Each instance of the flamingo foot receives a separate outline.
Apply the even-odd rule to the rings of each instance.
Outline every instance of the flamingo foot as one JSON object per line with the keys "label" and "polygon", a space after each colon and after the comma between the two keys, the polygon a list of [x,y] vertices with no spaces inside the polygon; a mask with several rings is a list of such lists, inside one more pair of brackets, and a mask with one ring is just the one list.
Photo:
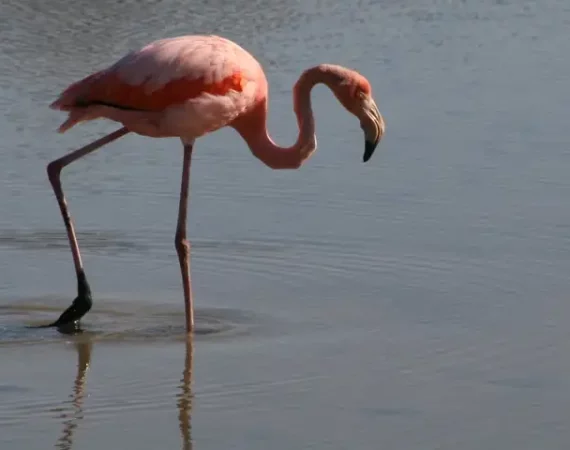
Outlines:
{"label": "flamingo foot", "polygon": [[91,308],[93,303],[92,299],[91,290],[84,271],[80,270],[77,275],[78,283],[78,296],[74,299],[72,303],[60,316],[56,321],[47,326],[51,327],[64,328],[69,329],[70,327],[79,332],[79,321]]}

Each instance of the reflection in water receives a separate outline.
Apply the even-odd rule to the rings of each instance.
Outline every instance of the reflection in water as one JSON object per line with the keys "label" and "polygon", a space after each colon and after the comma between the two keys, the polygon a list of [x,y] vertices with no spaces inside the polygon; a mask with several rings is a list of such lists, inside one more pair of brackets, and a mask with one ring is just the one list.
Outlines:
{"label": "reflection in water", "polygon": [[192,449],[191,432],[190,418],[191,400],[192,395],[191,388],[192,365],[193,359],[193,345],[192,336],[190,335],[186,340],[185,362],[184,367],[183,376],[181,380],[180,391],[177,404],[179,412],[179,423],[182,440],[182,450],[188,450]]}
{"label": "reflection in water", "polygon": [[67,413],[63,413],[61,417],[64,419],[62,433],[55,447],[62,450],[68,450],[72,448],[73,440],[73,435],[78,425],[78,422],[83,419],[83,401],[85,393],[86,374],[91,362],[92,344],[92,340],[88,339],[80,342],[75,342],[75,347],[78,355],[77,372],[74,383],[73,392],[71,395],[72,400],[71,402],[72,406],[71,411]]}
{"label": "reflection in water", "polygon": [[[83,406],[83,402],[86,390],[86,379],[87,371],[91,364],[91,360],[93,341],[88,337],[84,339],[82,335],[81,340],[76,342],[74,344],[78,356],[77,371],[73,387],[73,391],[71,395],[71,406],[69,411],[63,413],[60,417],[64,420],[61,435],[56,444],[55,448],[63,450],[69,450],[73,448],[73,440],[75,431],[84,415]],[[177,397],[177,403],[179,423],[182,441],[182,450],[192,450],[191,429],[190,419],[191,401],[192,393],[191,389],[193,350],[193,341],[190,335],[185,341],[185,359],[183,373],[180,386],[180,391]]]}

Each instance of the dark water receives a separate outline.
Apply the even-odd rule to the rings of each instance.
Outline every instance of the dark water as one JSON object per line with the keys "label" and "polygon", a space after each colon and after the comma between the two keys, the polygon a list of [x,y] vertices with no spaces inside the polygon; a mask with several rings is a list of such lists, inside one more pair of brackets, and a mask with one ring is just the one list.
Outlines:
{"label": "dark water", "polygon": [[[270,0],[224,2],[3,0],[0,6],[0,133],[3,137],[0,158],[0,449],[192,448],[197,449],[566,449],[570,443],[567,421],[570,360],[570,240],[569,59],[570,7],[566,1],[311,0],[302,2]],[[45,164],[67,151],[116,128],[108,122],[85,124],[62,136],[54,132],[64,116],[46,108],[63,87],[153,39],[187,33],[219,33],[249,48],[265,66],[271,86],[270,127],[277,142],[290,145],[296,132],[290,89],[303,69],[323,61],[355,67],[370,79],[387,124],[387,134],[371,163],[361,164],[362,138],[358,123],[344,112],[324,87],[314,91],[319,151],[300,171],[272,172],[255,160],[233,130],[223,130],[198,142],[193,168],[189,231],[193,242],[192,268],[199,332],[191,344],[183,340],[183,306],[178,266],[173,245],[182,152],[177,140],[151,140],[131,135],[65,170],[63,180],[96,300],[84,334],[76,338],[24,327],[54,318],[75,294],[72,262],[59,213],[45,174]]]}

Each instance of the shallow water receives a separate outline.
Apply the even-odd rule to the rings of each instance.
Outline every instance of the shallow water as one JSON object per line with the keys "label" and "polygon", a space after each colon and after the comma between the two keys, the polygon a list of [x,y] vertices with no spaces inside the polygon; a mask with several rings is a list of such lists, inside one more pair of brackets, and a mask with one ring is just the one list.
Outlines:
{"label": "shallow water", "polygon": [[[338,0],[225,2],[138,1],[3,1],[0,6],[0,132],[3,137],[0,163],[0,449],[98,449],[102,448],[293,449],[563,449],[570,443],[566,414],[568,400],[570,225],[570,155],[567,130],[570,8],[566,1],[343,1]],[[388,132],[370,163],[361,164],[363,144],[358,122],[349,118],[324,87],[313,91],[319,150],[300,171],[275,172],[261,166],[231,129],[200,140],[196,147],[189,221],[198,332],[191,343],[184,338],[182,292],[173,242],[182,155],[179,142],[128,136],[66,169],[62,178],[95,297],[94,310],[85,318],[81,335],[69,336],[50,329],[29,328],[55,319],[75,295],[72,262],[59,213],[45,173],[45,165],[64,152],[117,128],[108,122],[84,124],[61,136],[54,132],[64,116],[46,108],[64,86],[152,39],[187,33],[218,33],[238,41],[260,59],[271,83],[269,127],[278,143],[292,144],[296,130],[291,105],[291,87],[303,69],[323,61],[355,67],[371,80]]]}

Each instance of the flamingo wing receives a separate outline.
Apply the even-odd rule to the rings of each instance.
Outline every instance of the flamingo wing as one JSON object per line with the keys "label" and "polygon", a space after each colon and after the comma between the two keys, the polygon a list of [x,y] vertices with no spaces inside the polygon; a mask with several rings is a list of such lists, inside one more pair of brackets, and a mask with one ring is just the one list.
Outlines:
{"label": "flamingo wing", "polygon": [[[233,42],[217,36],[184,36],[156,41],[140,49],[129,53],[107,69],[95,73],[71,85],[51,104],[51,108],[70,112],[71,123],[66,124],[65,130],[83,120],[91,119],[87,110],[89,106],[104,105],[115,109],[151,112],[165,112],[173,108],[187,108],[193,105],[195,115],[209,116],[210,121],[222,123],[230,120],[246,108],[255,95],[255,84],[262,72],[259,63],[245,50]],[[207,114],[206,105],[210,106],[211,113]],[[248,99],[241,98],[247,93]],[[229,97],[235,100],[228,102]]]}

